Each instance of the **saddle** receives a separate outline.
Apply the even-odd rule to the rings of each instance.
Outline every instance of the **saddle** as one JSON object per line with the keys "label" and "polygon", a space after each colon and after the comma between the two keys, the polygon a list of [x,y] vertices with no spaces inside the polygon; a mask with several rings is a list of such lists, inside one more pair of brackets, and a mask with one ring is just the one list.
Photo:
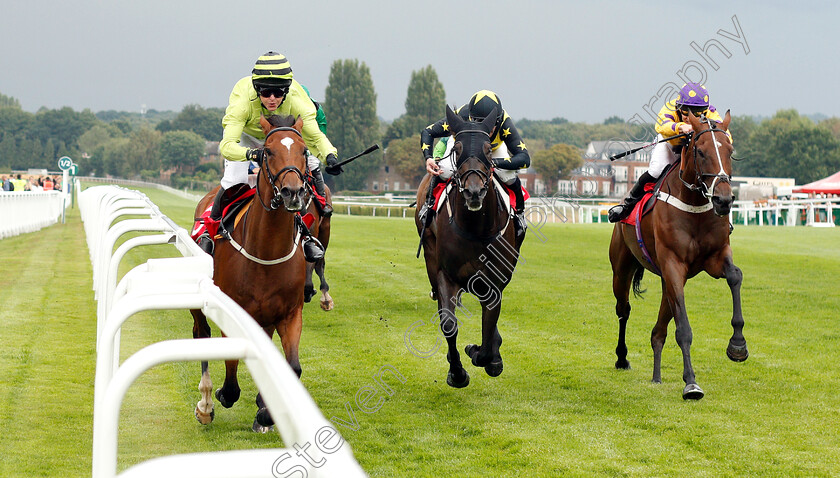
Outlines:
{"label": "saddle", "polygon": [[[219,228],[219,233],[212,239],[229,239],[229,232],[234,230],[250,208],[254,201],[254,197],[256,192],[256,188],[249,188],[233,199],[223,210]],[[208,218],[212,209],[211,203],[202,214],[195,222],[191,234],[191,238],[197,242],[198,237],[207,232],[204,219]],[[307,212],[304,216],[297,212],[297,215],[306,227],[310,228],[316,219],[311,213]]]}

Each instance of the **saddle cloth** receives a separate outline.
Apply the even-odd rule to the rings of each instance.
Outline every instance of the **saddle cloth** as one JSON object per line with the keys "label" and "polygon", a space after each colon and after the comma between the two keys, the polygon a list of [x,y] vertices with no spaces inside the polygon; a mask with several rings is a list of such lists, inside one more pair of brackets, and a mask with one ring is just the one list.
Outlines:
{"label": "saddle cloth", "polygon": [[[504,205],[505,210],[510,214],[516,206],[516,200],[514,191],[508,186],[500,181],[494,175],[493,182],[495,187]],[[434,198],[434,210],[439,212],[450,190],[454,184],[450,179],[443,183],[437,184],[433,192]],[[522,187],[524,201],[529,199],[530,195],[526,189]]]}

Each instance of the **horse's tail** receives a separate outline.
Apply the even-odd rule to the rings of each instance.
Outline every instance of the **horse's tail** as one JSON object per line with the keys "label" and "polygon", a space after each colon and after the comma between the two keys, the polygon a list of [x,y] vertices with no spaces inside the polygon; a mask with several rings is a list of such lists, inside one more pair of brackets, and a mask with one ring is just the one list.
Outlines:
{"label": "horse's tail", "polygon": [[642,296],[647,289],[641,289],[641,281],[644,275],[645,267],[639,266],[634,273],[632,283],[632,288],[634,297],[638,298],[642,298]]}

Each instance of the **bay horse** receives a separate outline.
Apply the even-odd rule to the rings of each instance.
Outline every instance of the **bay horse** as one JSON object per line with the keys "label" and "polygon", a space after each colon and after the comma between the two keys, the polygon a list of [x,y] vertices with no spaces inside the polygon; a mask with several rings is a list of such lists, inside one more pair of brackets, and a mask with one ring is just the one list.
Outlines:
{"label": "bay horse", "polygon": [[[320,284],[319,289],[321,293],[320,306],[324,311],[331,311],[334,307],[334,302],[329,292],[330,288],[325,276],[325,256],[313,263],[306,262],[306,275],[304,293],[304,302],[309,303],[316,293],[313,282],[313,272],[318,275]],[[328,248],[330,237],[331,221],[331,217],[325,217],[321,216],[320,211],[314,202],[318,200],[312,195],[306,210],[313,215],[315,219],[311,227],[309,227],[310,233],[320,241],[324,248],[325,253]],[[331,190],[325,184],[325,192],[327,203],[331,203],[332,199]]]}
{"label": "bay horse", "polygon": [[681,153],[679,168],[666,176],[660,190],[659,199],[650,213],[639,218],[641,237],[638,241],[635,226],[620,222],[615,224],[609,250],[613,274],[613,287],[619,324],[616,369],[629,369],[625,339],[626,324],[630,313],[629,293],[632,287],[635,296],[641,295],[640,282],[646,269],[661,277],[662,296],[657,321],[650,336],[653,353],[653,383],[661,383],[661,357],[669,323],[673,317],[676,324],[676,339],[683,356],[684,399],[702,399],[704,391],[697,385],[690,355],[693,336],[685,305],[684,288],[686,281],[703,271],[717,279],[725,277],[733,299],[732,334],[726,352],[731,361],[742,362],[748,358],[747,345],[742,332],[744,324],[741,308],[740,289],[743,273],[733,262],[728,216],[734,199],[730,182],[732,145],[726,134],[731,118],[728,110],[721,124],[689,114],[687,121],[694,131]]}
{"label": "bay horse", "polygon": [[[306,169],[306,146],[301,136],[302,118],[271,116],[261,117],[260,123],[265,135],[264,155],[257,174],[255,195],[240,223],[230,233],[232,240],[216,240],[214,256],[214,283],[249,313],[271,338],[276,330],[281,340],[286,360],[300,377],[299,346],[302,324],[305,272],[305,261],[295,214],[303,209],[307,192],[304,177]],[[195,416],[203,424],[210,423],[214,416],[211,381],[207,361],[201,363],[202,375],[199,387],[202,397],[196,407]],[[224,407],[229,408],[239,399],[240,389],[237,378],[238,360],[226,361],[226,375],[224,383],[214,395]],[[258,410],[252,429],[259,432],[268,432],[273,422],[259,393],[256,399]],[[210,337],[210,329],[205,316],[200,310],[191,310],[194,319],[193,338]],[[196,209],[196,218],[200,216],[214,198],[212,191],[200,201]]]}
{"label": "bay horse", "polygon": [[[454,309],[461,306],[461,295],[466,291],[477,297],[482,309],[482,345],[466,345],[465,352],[474,366],[483,367],[489,376],[496,377],[502,373],[503,363],[499,350],[502,340],[497,325],[501,310],[502,292],[510,281],[518,259],[521,240],[516,240],[510,214],[502,205],[494,185],[490,138],[494,127],[495,110],[482,123],[466,122],[447,105],[446,116],[452,135],[456,169],[450,182],[452,188],[445,191],[446,198],[430,227],[423,229],[418,209],[415,213],[415,221],[423,245],[425,264],[433,295],[437,299],[440,327],[448,343],[447,359],[449,363],[447,384],[456,388],[466,387],[471,379],[462,365],[457,346],[458,322]],[[424,204],[431,176],[427,174],[421,182],[417,194],[417,204]]]}

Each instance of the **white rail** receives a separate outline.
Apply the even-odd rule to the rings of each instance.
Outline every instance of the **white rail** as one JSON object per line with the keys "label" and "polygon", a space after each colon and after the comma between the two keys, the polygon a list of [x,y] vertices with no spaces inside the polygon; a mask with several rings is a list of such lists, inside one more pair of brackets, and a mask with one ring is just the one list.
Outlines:
{"label": "white rail", "polygon": [[30,191],[22,191],[16,192],[0,191],[0,239],[36,231],[58,222],[64,207],[69,206],[65,202],[66,195],[59,191],[36,192]]}
{"label": "white rail", "polygon": [[[149,460],[127,469],[118,476],[191,477],[259,477],[292,476],[296,470],[302,477],[366,477],[337,430],[325,419],[275,345],[247,313],[212,283],[212,259],[200,250],[185,231],[167,218],[143,194],[113,186],[98,186],[84,191],[79,198],[94,271],[94,288],[97,299],[97,360],[95,385],[93,439],[93,477],[117,477],[118,426],[121,403],[130,385],[149,368],[164,362],[236,359],[243,360],[260,391],[285,445],[281,448],[176,455]],[[119,332],[124,323],[140,311],[160,309],[201,309],[228,337],[197,340],[172,340],[151,344],[119,364]],[[181,253],[182,257],[151,259],[128,272],[117,285],[116,278],[120,260],[133,247],[171,242]],[[112,252],[120,237],[131,230],[158,233],[130,238]],[[307,451],[308,459],[298,458],[300,446]],[[142,216],[138,219],[125,219],[112,225],[115,220],[124,216]]]}

